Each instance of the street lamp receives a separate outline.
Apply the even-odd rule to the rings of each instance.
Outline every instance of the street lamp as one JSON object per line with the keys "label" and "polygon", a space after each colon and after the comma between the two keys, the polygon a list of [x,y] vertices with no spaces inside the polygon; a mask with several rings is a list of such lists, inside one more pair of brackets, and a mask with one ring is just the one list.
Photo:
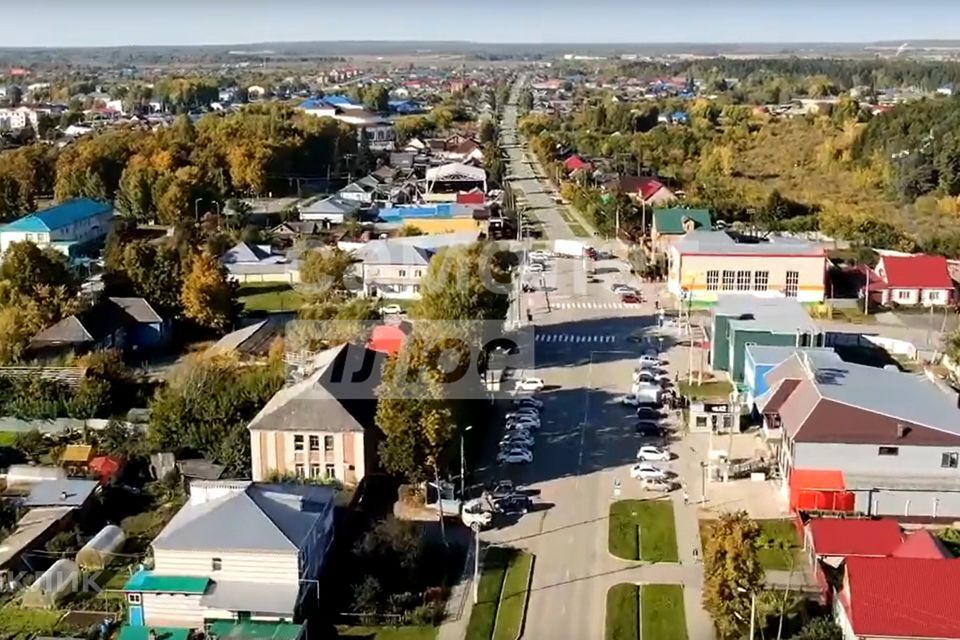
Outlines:
{"label": "street lamp", "polygon": [[195,218],[198,223],[199,223],[199,216],[198,207],[199,203],[203,201],[203,198],[197,198],[194,202],[195,214]]}
{"label": "street lamp", "polygon": [[465,467],[464,434],[472,429],[472,426],[467,425],[461,432],[460,437],[460,493],[461,501],[464,500],[465,494]]}

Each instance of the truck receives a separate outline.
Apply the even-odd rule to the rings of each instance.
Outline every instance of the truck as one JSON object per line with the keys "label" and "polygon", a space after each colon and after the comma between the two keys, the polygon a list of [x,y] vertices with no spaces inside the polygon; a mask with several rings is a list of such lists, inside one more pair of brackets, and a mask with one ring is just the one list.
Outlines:
{"label": "truck", "polygon": [[584,242],[577,240],[565,240],[559,239],[554,241],[554,251],[556,255],[561,256],[580,258],[586,255],[589,248]]}

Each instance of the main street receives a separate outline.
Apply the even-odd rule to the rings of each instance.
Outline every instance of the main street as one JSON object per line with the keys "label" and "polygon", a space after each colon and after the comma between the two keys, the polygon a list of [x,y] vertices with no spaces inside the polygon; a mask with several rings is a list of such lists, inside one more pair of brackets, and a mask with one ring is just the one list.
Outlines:
{"label": "main street", "polygon": [[[615,559],[608,552],[608,513],[616,479],[623,484],[623,498],[640,497],[641,491],[627,473],[640,441],[634,430],[630,410],[619,403],[629,388],[634,363],[644,347],[635,340],[649,335],[654,346],[654,285],[645,285],[646,303],[625,305],[610,289],[611,282],[635,283],[626,264],[614,258],[589,264],[580,259],[558,258],[549,262],[544,277],[550,294],[539,291],[523,295],[522,306],[533,314],[536,373],[548,386],[539,396],[544,401],[543,424],[537,436],[533,464],[505,468],[503,474],[539,492],[539,508],[514,524],[481,534],[486,543],[524,547],[536,555],[524,635],[528,638],[603,638],[606,590],[618,582],[662,582],[689,585],[685,592],[690,639],[701,640],[710,636],[709,623],[699,606],[700,565],[694,562],[693,549],[697,546],[695,510],[677,535],[681,550],[681,564],[652,565]],[[510,173],[517,177],[512,185],[526,194],[527,203],[542,223],[548,239],[575,238],[515,144],[517,86],[509,105],[505,108],[502,141],[508,148]],[[588,283],[586,269],[595,269],[598,282]],[[668,338],[663,345],[666,350],[672,345]]]}

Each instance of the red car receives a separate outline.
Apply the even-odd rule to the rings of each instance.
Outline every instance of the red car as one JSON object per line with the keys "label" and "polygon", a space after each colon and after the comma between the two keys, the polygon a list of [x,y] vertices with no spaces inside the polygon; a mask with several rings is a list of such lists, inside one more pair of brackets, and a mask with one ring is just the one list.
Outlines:
{"label": "red car", "polygon": [[586,254],[590,259],[595,260],[596,260],[598,255],[596,250],[593,247],[589,247],[585,249]]}
{"label": "red car", "polygon": [[621,300],[623,303],[636,304],[641,302],[640,298],[636,295],[632,293],[625,293],[621,295]]}

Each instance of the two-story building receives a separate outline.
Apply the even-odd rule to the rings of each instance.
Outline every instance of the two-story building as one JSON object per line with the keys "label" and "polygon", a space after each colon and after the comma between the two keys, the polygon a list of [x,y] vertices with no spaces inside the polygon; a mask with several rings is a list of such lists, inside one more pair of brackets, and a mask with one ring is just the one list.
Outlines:
{"label": "two-story building", "polygon": [[319,580],[333,537],[334,490],[327,487],[309,485],[267,484],[245,481],[193,481],[189,488],[189,500],[152,542],[153,568],[141,568],[129,578],[123,589],[128,607],[127,624],[120,633],[129,637],[160,628],[182,632],[201,631],[225,637],[245,627],[261,625],[260,631],[281,631],[287,639],[304,637],[304,611],[318,602],[325,591]]}
{"label": "two-story building", "polygon": [[110,204],[86,198],[81,198],[67,201],[44,210],[35,212],[12,222],[0,226],[0,253],[6,252],[11,243],[27,241],[35,244],[40,247],[52,247],[71,257],[85,245],[104,239],[111,228],[114,211]]}
{"label": "two-story building", "polygon": [[376,390],[380,383],[384,354],[359,345],[343,344],[316,354],[309,366],[312,372],[302,380],[282,389],[274,395],[248,425],[251,439],[252,477],[256,480],[266,479],[273,474],[335,479],[345,484],[356,485],[376,463],[378,430],[374,422],[377,407]]}
{"label": "two-story building", "polygon": [[782,297],[795,298],[802,302],[823,302],[827,262],[823,248],[805,241],[780,237],[764,240],[740,237],[736,239],[726,232],[696,229],[689,232],[669,247],[667,288],[674,295],[695,304],[712,304],[727,294],[746,294],[757,297]]}
{"label": "two-story building", "polygon": [[905,517],[960,517],[960,415],[955,394],[948,395],[922,376],[839,361],[836,357],[813,350],[795,353],[767,374],[768,391],[757,400],[757,410],[763,417],[763,434],[773,445],[784,492],[794,507],[813,504],[820,509]]}
{"label": "two-story building", "polygon": [[[446,247],[465,245],[476,242],[478,236],[477,232],[465,232],[409,237],[402,237],[370,241],[356,251],[358,276],[362,284],[362,295],[404,299],[420,299],[421,278],[426,274],[430,262],[439,251]],[[415,219],[411,224],[418,224]]]}

